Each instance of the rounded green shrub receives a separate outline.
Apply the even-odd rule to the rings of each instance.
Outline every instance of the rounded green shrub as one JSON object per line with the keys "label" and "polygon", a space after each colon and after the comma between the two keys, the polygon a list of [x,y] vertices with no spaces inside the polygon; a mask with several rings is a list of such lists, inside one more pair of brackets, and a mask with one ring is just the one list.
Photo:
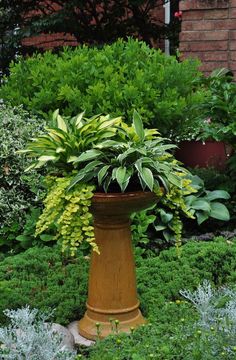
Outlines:
{"label": "rounded green shrub", "polygon": [[9,78],[5,78],[4,83],[0,91],[0,97],[14,105],[22,104],[26,108],[45,116],[57,108],[65,115],[74,115],[85,110],[88,117],[99,113],[109,113],[113,116],[122,115],[127,119],[132,118],[134,108],[139,112],[146,124],[159,129],[165,135],[169,135],[171,130],[178,129],[185,117],[190,115],[188,110],[195,102],[199,102],[204,95],[202,92],[195,92],[193,79],[197,79],[201,76],[198,70],[199,62],[192,60],[185,60],[179,63],[175,57],[165,55],[159,50],[149,48],[144,42],[128,39],[128,41],[119,40],[111,45],[106,45],[102,48],[79,46],[74,49],[66,48],[59,54],[53,54],[49,52],[35,55],[27,59],[21,59],[16,63],[11,65]]}

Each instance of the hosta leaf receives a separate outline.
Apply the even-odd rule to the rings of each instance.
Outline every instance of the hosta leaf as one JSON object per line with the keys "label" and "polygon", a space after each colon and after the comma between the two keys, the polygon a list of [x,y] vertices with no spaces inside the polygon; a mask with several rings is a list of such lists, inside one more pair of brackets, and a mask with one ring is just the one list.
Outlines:
{"label": "hosta leaf", "polygon": [[100,186],[104,178],[107,174],[107,172],[110,167],[110,165],[106,165],[102,167],[98,173],[98,183]]}
{"label": "hosta leaf", "polygon": [[161,221],[165,224],[166,224],[172,220],[173,219],[173,215],[172,213],[168,213],[166,212],[162,209],[161,208],[160,213]]}
{"label": "hosta leaf", "polygon": [[228,199],[230,198],[230,194],[226,191],[222,190],[216,190],[212,191],[208,193],[207,194],[206,199],[207,197],[207,200],[211,201],[217,199]]}
{"label": "hosta leaf", "polygon": [[61,153],[66,151],[66,149],[61,147],[59,147],[56,149],[56,153]]}
{"label": "hosta leaf", "polygon": [[167,177],[170,182],[174,185],[180,188],[182,184],[181,178],[174,174],[169,173],[168,175],[167,173]]}
{"label": "hosta leaf", "polygon": [[216,219],[224,221],[228,221],[230,219],[230,215],[228,210],[224,204],[218,202],[215,202],[211,203],[211,209],[210,216]]}
{"label": "hosta leaf", "polygon": [[58,128],[64,131],[65,132],[67,132],[67,126],[64,120],[61,116],[61,115],[58,114],[57,118],[57,122]]}
{"label": "hosta leaf", "polygon": [[117,117],[117,118],[106,120],[102,122],[99,126],[99,130],[102,129],[109,128],[115,125],[118,125],[121,121],[121,117]]}
{"label": "hosta leaf", "polygon": [[55,156],[40,156],[38,159],[38,161],[46,162],[49,161],[55,160],[58,158]]}
{"label": "hosta leaf", "polygon": [[75,126],[78,128],[80,128],[83,124],[82,120],[85,112],[81,112],[83,113],[78,114],[75,119]]}
{"label": "hosta leaf", "polygon": [[53,112],[52,117],[53,121],[56,121],[59,114],[59,109],[57,109]]}
{"label": "hosta leaf", "polygon": [[141,173],[140,171],[140,175],[147,186],[151,191],[153,190],[154,180],[153,175],[150,169],[145,167],[143,167]]}
{"label": "hosta leaf", "polygon": [[196,210],[200,210],[209,212],[211,211],[211,207],[209,203],[206,201],[202,199],[197,199],[192,202],[191,207],[192,208]]}
{"label": "hosta leaf", "polygon": [[88,150],[84,152],[79,156],[78,156],[76,160],[74,160],[74,163],[82,162],[91,160],[96,158],[100,156],[102,153],[101,151],[94,149],[90,149],[92,150]]}
{"label": "hosta leaf", "polygon": [[118,169],[117,167],[116,175],[116,179],[120,187],[122,192],[124,191],[127,185],[128,184],[125,184],[127,180],[127,172],[126,167],[119,167]]}
{"label": "hosta leaf", "polygon": [[198,225],[200,225],[206,220],[209,218],[209,212],[201,211],[197,211],[194,215],[196,216]]}
{"label": "hosta leaf", "polygon": [[135,131],[141,141],[143,141],[145,137],[145,133],[144,131],[143,124],[142,120],[140,116],[136,110],[134,110],[133,115],[133,123]]}

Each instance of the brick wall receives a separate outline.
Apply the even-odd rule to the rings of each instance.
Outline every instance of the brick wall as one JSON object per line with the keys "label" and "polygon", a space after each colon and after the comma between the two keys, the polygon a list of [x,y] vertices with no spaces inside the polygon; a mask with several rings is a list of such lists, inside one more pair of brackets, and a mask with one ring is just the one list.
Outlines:
{"label": "brick wall", "polygon": [[180,50],[184,57],[197,57],[202,61],[202,65],[201,69],[207,74],[216,68],[222,67],[226,67],[232,70],[236,77],[236,0],[182,0],[180,3],[180,9],[182,12],[182,22],[180,38]]}

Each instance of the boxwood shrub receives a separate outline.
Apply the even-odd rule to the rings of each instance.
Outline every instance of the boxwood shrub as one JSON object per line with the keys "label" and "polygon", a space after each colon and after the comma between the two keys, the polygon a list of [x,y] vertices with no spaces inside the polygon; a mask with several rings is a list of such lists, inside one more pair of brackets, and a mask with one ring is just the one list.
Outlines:
{"label": "boxwood shrub", "polygon": [[4,83],[0,91],[0,97],[14,105],[22,104],[26,108],[44,116],[59,107],[64,115],[73,115],[85,110],[88,116],[100,113],[109,113],[113,115],[122,115],[127,119],[132,117],[134,107],[142,115],[145,123],[157,128],[165,135],[169,135],[171,130],[178,129],[185,118],[190,116],[189,107],[204,97],[204,93],[195,91],[193,81],[202,76],[198,70],[199,63],[194,60],[185,60],[179,63],[174,56],[166,56],[159,50],[149,48],[145,43],[136,40],[128,39],[128,41],[119,40],[111,45],[106,45],[100,48],[83,46],[79,46],[74,49],[66,48],[59,54],[53,54],[49,52],[35,55],[26,59],[21,59],[16,63],[11,65],[9,78],[5,78]]}

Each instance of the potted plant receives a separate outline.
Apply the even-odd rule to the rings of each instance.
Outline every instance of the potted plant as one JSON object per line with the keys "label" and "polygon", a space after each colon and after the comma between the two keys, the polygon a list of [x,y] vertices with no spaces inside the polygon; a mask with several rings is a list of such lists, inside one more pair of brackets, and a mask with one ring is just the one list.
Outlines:
{"label": "potted plant", "polygon": [[33,139],[24,152],[36,159],[30,167],[40,167],[47,164],[51,175],[47,178],[48,194],[45,200],[45,209],[38,222],[36,232],[40,233],[47,229],[52,223],[56,224],[58,233],[57,237],[62,243],[63,251],[70,250],[72,255],[76,254],[77,248],[84,239],[91,244],[93,248],[90,271],[87,307],[87,311],[83,319],[79,321],[79,333],[89,339],[95,339],[98,335],[102,337],[106,336],[112,332],[111,318],[121,331],[129,331],[133,327],[145,322],[139,309],[139,302],[137,297],[134,262],[132,252],[129,216],[133,213],[149,207],[156,203],[160,197],[172,187],[181,189],[183,176],[186,172],[168,151],[176,146],[167,143],[155,129],[144,129],[142,121],[138,113],[134,110],[132,127],[127,125],[119,118],[112,119],[108,116],[96,116],[87,120],[82,113],[73,118],[62,118],[57,111],[54,115],[55,126],[46,129],[46,133]]}
{"label": "potted plant", "polygon": [[194,114],[198,113],[193,119],[190,114],[186,121],[185,126],[181,131],[179,149],[176,152],[176,157],[187,166],[196,167],[214,167],[220,170],[225,168],[227,160],[232,152],[232,148],[231,144],[234,143],[234,132],[236,117],[236,85],[232,81],[232,77],[227,69],[219,69],[212,72],[210,76],[203,80],[203,88],[205,95],[204,101],[202,101],[192,109]]}

